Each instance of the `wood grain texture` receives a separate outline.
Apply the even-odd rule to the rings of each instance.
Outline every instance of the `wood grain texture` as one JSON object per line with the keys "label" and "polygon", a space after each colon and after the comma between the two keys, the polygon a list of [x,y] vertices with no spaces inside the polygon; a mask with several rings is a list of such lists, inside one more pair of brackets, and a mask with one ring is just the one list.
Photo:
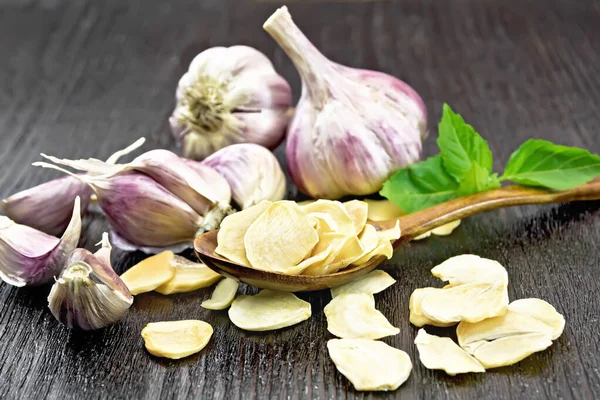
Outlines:
{"label": "wood grain texture", "polygon": [[[357,393],[327,357],[326,342],[329,338],[322,309],[331,297],[327,291],[299,295],[312,304],[313,317],[307,322],[278,332],[245,333],[229,323],[226,312],[206,311],[199,306],[211,289],[168,297],[153,293],[137,296],[128,316],[113,327],[93,333],[72,332],[57,323],[45,306],[49,287],[19,289],[0,284],[0,398],[235,399],[271,398],[310,399],[412,398],[419,399],[515,399],[600,398],[600,330],[599,326],[600,202],[548,206],[532,206],[501,210],[467,219],[450,237],[435,237],[403,247],[384,267],[399,283],[376,297],[376,305],[401,332],[383,341],[408,352],[415,366],[410,378],[396,393]],[[61,157],[105,157],[143,135],[150,140],[145,148],[175,148],[167,126],[177,81],[194,55],[209,46],[245,43],[265,52],[291,84],[297,99],[300,85],[292,64],[261,29],[262,23],[281,2],[220,0],[132,1],[3,0],[0,9],[0,197],[60,175],[28,166],[43,152]],[[389,72],[410,83],[423,97],[428,108],[431,131],[435,131],[443,102],[448,102],[488,139],[499,171],[512,151],[527,138],[538,137],[599,152],[600,50],[600,3],[589,1],[545,0],[447,0],[347,2],[321,0],[289,4],[295,21],[327,56],[340,63]],[[508,268],[510,298],[539,297],[555,305],[568,321],[564,334],[550,348],[515,365],[481,374],[452,377],[422,367],[413,342],[417,330],[408,324],[408,297],[414,288],[438,284],[428,270],[448,257],[463,253],[473,253],[498,260]],[[214,338],[200,354],[178,361],[166,361],[148,355],[138,332],[150,321],[201,318],[215,327]],[[92,250],[107,224],[99,215],[86,218],[81,246]],[[118,273],[142,258],[141,254],[114,253],[113,262]],[[430,137],[425,146],[427,155],[435,151],[435,141]]]}

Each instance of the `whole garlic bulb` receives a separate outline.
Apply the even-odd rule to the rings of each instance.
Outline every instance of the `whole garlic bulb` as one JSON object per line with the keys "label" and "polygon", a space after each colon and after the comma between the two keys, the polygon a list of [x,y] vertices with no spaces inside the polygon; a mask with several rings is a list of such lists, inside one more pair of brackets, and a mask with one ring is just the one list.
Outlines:
{"label": "whole garlic bulb", "polygon": [[170,120],[173,135],[180,142],[185,157],[197,160],[201,160],[218,150],[231,144],[240,143],[256,143],[271,149],[276,147],[283,139],[290,116],[288,110],[291,104],[291,90],[289,84],[275,71],[271,62],[265,55],[251,47],[238,45],[230,47],[215,47],[205,50],[194,58],[187,73],[180,79],[176,94],[177,103]]}
{"label": "whole garlic bulb", "polygon": [[312,197],[334,199],[347,195],[366,195],[378,191],[388,177],[398,169],[415,162],[421,157],[422,140],[426,135],[426,109],[419,95],[407,84],[391,76],[375,71],[354,69],[331,62],[316,49],[293,22],[285,6],[275,12],[262,26],[278,43],[294,63],[302,79],[302,93],[288,132],[286,152],[286,160],[291,177],[300,190]]}
{"label": "whole garlic bulb", "polygon": [[204,160],[202,164],[211,167],[222,175],[229,183],[234,201],[243,209],[259,203],[264,200],[276,201],[281,200],[285,197],[286,189],[286,181],[285,176],[277,159],[271,151],[259,145],[246,143],[233,145],[220,150]]}

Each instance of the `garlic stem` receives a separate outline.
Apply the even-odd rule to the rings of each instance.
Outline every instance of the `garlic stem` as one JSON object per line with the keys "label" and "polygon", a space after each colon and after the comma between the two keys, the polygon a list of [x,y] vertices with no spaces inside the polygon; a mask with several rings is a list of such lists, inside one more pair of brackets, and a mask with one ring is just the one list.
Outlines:
{"label": "garlic stem", "polygon": [[331,62],[324,56],[318,50],[295,24],[292,19],[287,7],[283,6],[275,11],[273,15],[264,23],[263,29],[268,32],[284,51],[293,62],[301,77],[304,82],[311,82],[310,85],[303,85],[303,91],[306,90],[313,101],[314,104],[322,106],[325,102],[329,94],[328,85],[326,78],[328,69],[330,68]]}

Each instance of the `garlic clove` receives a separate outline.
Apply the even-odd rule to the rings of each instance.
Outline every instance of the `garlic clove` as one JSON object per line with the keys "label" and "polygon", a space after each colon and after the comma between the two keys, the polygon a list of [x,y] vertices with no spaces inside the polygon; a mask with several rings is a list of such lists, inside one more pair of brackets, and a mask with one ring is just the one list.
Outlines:
{"label": "garlic clove", "polygon": [[101,250],[93,254],[84,249],[75,249],[59,277],[55,282],[48,297],[48,307],[56,319],[70,328],[76,328],[86,330],[96,330],[114,324],[124,316],[133,302],[133,298],[127,287],[113,270],[110,263],[110,243],[104,233]]}
{"label": "garlic clove", "polygon": [[81,214],[80,198],[76,197],[73,207],[71,219],[67,228],[60,239],[49,235],[27,226],[18,224],[6,217],[0,216],[0,278],[13,286],[37,285],[51,282],[54,276],[58,276],[65,265],[70,255],[76,247],[80,237],[81,229]]}
{"label": "garlic clove", "polygon": [[155,356],[173,359],[180,359],[196,353],[202,350],[208,343],[213,333],[213,329],[211,325],[203,321],[197,320],[182,320],[178,321],[155,322],[147,324],[145,328],[141,331],[141,335],[145,343],[145,346],[149,353]]}
{"label": "garlic clove", "polygon": [[201,307],[208,309],[215,310],[223,310],[229,307],[235,298],[239,286],[239,282],[230,278],[226,278],[218,283],[210,299],[206,300],[201,303]]}
{"label": "garlic clove", "polygon": [[391,325],[387,319],[380,311],[376,310],[373,295],[365,293],[344,293],[335,297],[325,306],[324,313],[327,319],[327,328],[329,332],[338,337],[343,338],[354,338],[377,339],[398,334],[399,329]]}
{"label": "garlic clove", "polygon": [[129,269],[120,276],[122,280],[130,291],[132,295],[148,292],[156,289],[173,278],[175,274],[175,267],[172,262],[175,256],[173,252],[169,251],[166,251],[147,258],[143,260]]}
{"label": "garlic clove", "polygon": [[204,160],[201,164],[214,168],[229,184],[234,200],[243,210],[264,200],[275,201],[282,200],[286,193],[286,181],[285,176],[277,159],[268,149],[255,144],[247,143],[245,144],[236,144],[223,148]]}
{"label": "garlic clove", "polygon": [[485,372],[485,368],[476,359],[470,355],[449,338],[431,335],[421,328],[418,333],[414,341],[417,347],[422,364],[429,369],[437,369],[444,370],[447,374],[452,376],[463,373],[478,372]]}
{"label": "garlic clove", "polygon": [[86,184],[74,177],[66,176],[39,185],[17,193],[5,199],[0,202],[0,212],[15,222],[41,231],[51,235],[59,235],[63,233],[72,216],[74,199],[79,196],[81,200],[81,212],[86,212],[92,191]]}
{"label": "garlic clove", "polygon": [[157,292],[166,295],[176,293],[189,292],[210,286],[224,277],[215,272],[202,263],[198,263],[192,262],[183,257],[175,255],[171,262],[175,269],[174,275],[171,279],[154,289]]}
{"label": "garlic clove", "polygon": [[285,80],[276,73],[270,60],[263,54],[249,46],[233,46],[228,48],[218,47],[208,49],[196,56],[190,65],[189,69],[179,81],[176,95],[177,103],[169,122],[174,136],[182,146],[185,157],[197,160],[201,160],[226,146],[238,143],[254,143],[270,148],[275,148],[282,140],[290,117],[287,111],[291,103],[291,89]]}
{"label": "garlic clove", "polygon": [[377,72],[352,69],[329,61],[312,45],[294,23],[286,7],[281,7],[262,26],[278,43],[294,63],[302,80],[302,94],[289,127],[286,145],[286,159],[291,176],[300,190],[315,198],[339,198],[345,195],[361,195],[375,193],[393,172],[420,159],[422,147],[421,140],[426,134],[426,113],[421,99],[413,89],[396,78]]}
{"label": "garlic clove", "polygon": [[394,284],[397,281],[386,272],[381,270],[374,270],[364,276],[346,284],[337,287],[331,288],[331,292],[332,298],[345,293],[361,293],[374,294],[382,291]]}

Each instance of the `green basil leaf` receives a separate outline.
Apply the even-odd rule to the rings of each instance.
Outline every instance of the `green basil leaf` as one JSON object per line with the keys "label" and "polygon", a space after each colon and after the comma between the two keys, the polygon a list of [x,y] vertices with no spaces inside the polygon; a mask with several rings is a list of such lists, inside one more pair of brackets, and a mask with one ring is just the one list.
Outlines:
{"label": "green basil leaf", "polygon": [[467,173],[471,173],[473,162],[489,172],[492,171],[493,158],[487,142],[474,129],[471,125],[466,124],[463,118],[458,114],[453,112],[449,105],[444,104],[442,118],[439,124],[439,136],[437,141],[446,171],[459,183]]}
{"label": "green basil leaf", "polygon": [[524,185],[539,186],[559,190],[565,190],[588,182],[600,175],[600,156],[595,155],[584,149],[553,144],[549,141],[538,139],[530,139],[523,144],[511,155],[501,180],[510,180]]}
{"label": "green basil leaf", "polygon": [[470,170],[464,175],[462,180],[459,185],[458,192],[459,196],[463,196],[492,189],[500,188],[500,182],[497,174],[489,174],[488,171],[475,162],[473,162]]}
{"label": "green basil leaf", "polygon": [[393,202],[406,212],[411,213],[443,202],[458,197],[458,185],[450,175],[444,169],[442,158],[439,156],[435,156],[423,161],[409,166],[398,171],[386,181],[380,193],[384,197]]}

